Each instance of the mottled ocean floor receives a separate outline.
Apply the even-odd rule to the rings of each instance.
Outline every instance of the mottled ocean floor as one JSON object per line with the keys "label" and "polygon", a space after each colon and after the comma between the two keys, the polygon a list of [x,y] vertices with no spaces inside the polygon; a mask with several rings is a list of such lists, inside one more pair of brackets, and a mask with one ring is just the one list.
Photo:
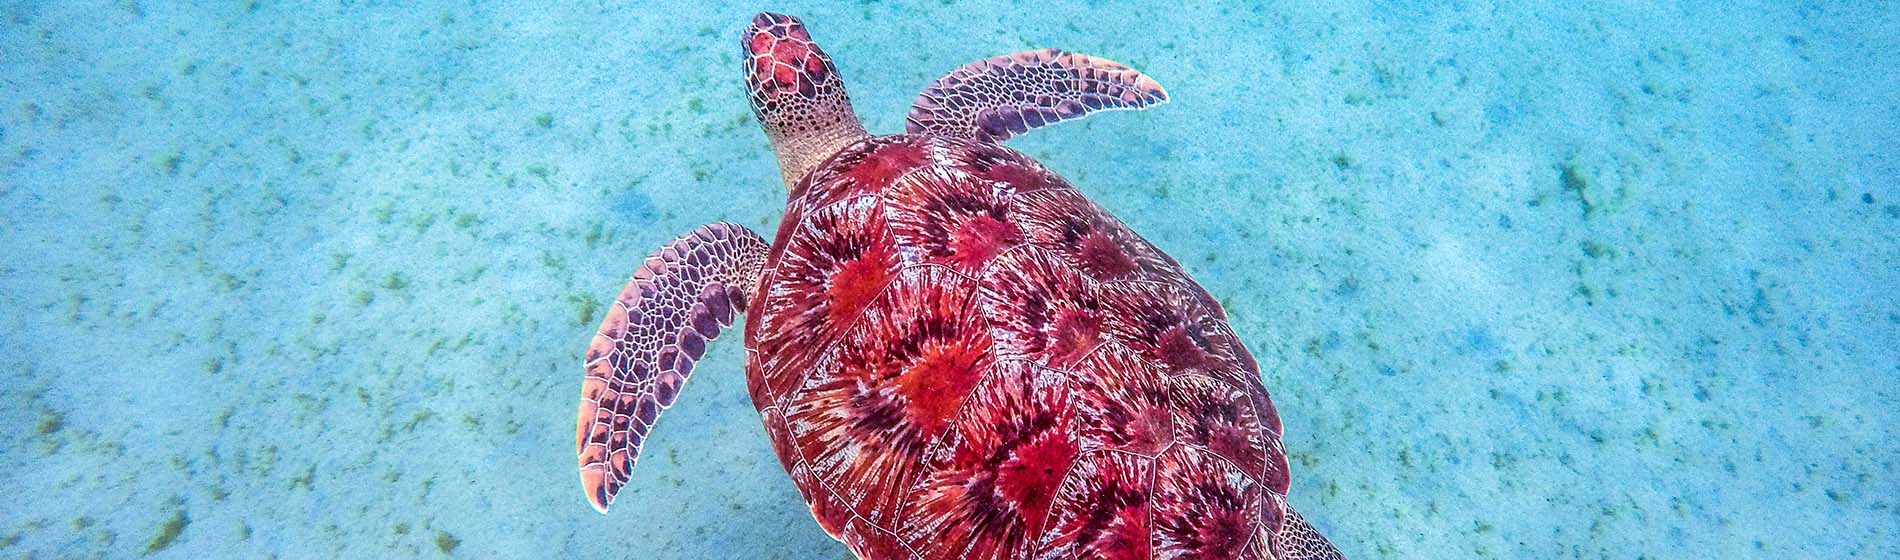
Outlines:
{"label": "mottled ocean floor", "polygon": [[[805,18],[847,77],[858,109],[874,131],[896,132],[916,90],[961,62],[1050,45],[1125,61],[1166,84],[1175,101],[1152,112],[1104,114],[1011,141],[1066,176],[1184,264],[1222,302],[1261,363],[1289,433],[1295,504],[1353,558],[1900,557],[1900,155],[1900,10],[1894,3],[1536,3],[1351,2],[1340,6],[896,3],[770,5]],[[738,342],[723,339],[654,438],[611,516],[593,513],[579,492],[572,445],[580,357],[606,304],[648,250],[703,223],[726,219],[773,232],[783,197],[774,165],[740,92],[736,39],[755,4],[686,9],[534,2],[430,2],[423,8],[368,2],[26,2],[0,2],[0,429],[0,557],[339,557],[840,558],[779,469],[745,393]]]}

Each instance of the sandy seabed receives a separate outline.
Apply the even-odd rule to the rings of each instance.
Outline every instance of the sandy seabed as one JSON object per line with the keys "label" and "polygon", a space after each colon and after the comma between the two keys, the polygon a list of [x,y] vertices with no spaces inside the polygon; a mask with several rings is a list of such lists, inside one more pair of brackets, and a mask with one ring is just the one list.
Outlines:
{"label": "sandy seabed", "polygon": [[[870,130],[896,133],[913,94],[935,77],[971,59],[1052,46],[1125,61],[1166,85],[1174,101],[1153,111],[1109,113],[1012,139],[1174,256],[1223,304],[1259,362],[1285,422],[1296,504],[1352,558],[1827,558],[1900,556],[1900,445],[1900,59],[1900,11],[1891,3],[1469,3],[1355,2],[1339,6],[894,2],[772,4],[804,18],[835,59]],[[737,33],[760,6],[728,3],[688,8],[448,2],[388,7],[375,2],[25,2],[0,4],[0,423],[0,557],[845,558],[813,521],[774,458],[744,389],[739,343],[723,338],[649,444],[632,484],[607,517],[588,509],[575,476],[573,422],[582,352],[608,302],[647,251],[716,219],[774,231],[784,191],[740,87]]]}

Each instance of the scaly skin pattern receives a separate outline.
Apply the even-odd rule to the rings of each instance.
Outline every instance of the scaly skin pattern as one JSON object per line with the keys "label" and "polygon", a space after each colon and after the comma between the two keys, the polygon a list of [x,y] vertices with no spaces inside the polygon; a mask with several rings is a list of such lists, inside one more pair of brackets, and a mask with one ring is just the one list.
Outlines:
{"label": "scaly skin pattern", "polygon": [[872,138],[850,145],[794,185],[746,323],[748,387],[776,451],[823,528],[862,558],[1312,558],[1323,549],[1299,550],[1314,534],[1303,522],[1287,523],[1288,468],[1278,416],[1253,361],[1213,299],[1171,259],[1037,162],[994,143],[935,136],[903,135]]}
{"label": "scaly skin pattern", "polygon": [[580,474],[588,499],[597,510],[605,513],[619,489],[628,481],[642,445],[663,411],[672,405],[708,345],[745,310],[756,287],[767,247],[763,239],[742,226],[715,222],[680,237],[646,258],[615,300],[586,353],[576,435]]}
{"label": "scaly skin pattern", "polygon": [[1040,49],[993,57],[961,66],[926,87],[914,103],[905,125],[908,133],[1000,142],[1031,129],[1105,110],[1140,109],[1169,101],[1166,91],[1152,79],[1115,61],[1052,49]]}

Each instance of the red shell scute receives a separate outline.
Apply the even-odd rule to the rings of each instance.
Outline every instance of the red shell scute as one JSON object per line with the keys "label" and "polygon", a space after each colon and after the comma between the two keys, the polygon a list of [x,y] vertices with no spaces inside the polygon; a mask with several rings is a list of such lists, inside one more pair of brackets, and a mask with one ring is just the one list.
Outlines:
{"label": "red shell scute", "polygon": [[1109,344],[1102,347],[1076,368],[1074,375],[1078,413],[1084,420],[1078,429],[1083,448],[1090,450],[1103,449],[1155,456],[1175,441],[1174,405],[1168,380],[1152,365],[1119,344]]}
{"label": "red shell scute", "polygon": [[1039,532],[1058,484],[1077,452],[1072,430],[1074,416],[1064,379],[1025,361],[1000,363],[994,375],[971,396],[968,408],[955,424],[955,437],[944,442],[945,451],[932,457],[930,471],[905,506],[902,536],[930,558],[1013,558],[1021,554]]}
{"label": "red shell scute", "polygon": [[976,383],[992,369],[989,339],[969,301],[975,283],[931,269],[907,269],[815,365],[800,388],[786,401],[786,417],[795,445],[817,479],[829,483],[857,513],[878,522],[888,522],[923,467],[924,453],[939,437]]}
{"label": "red shell scute", "polygon": [[763,365],[761,373],[770,400],[775,401],[801,381],[830,339],[841,333],[896,273],[897,252],[874,197],[861,197],[816,209],[807,215],[804,223],[777,261],[777,281],[763,287],[765,294],[761,308],[774,326],[758,330],[749,342],[757,349]]}
{"label": "red shell scute", "polygon": [[1084,357],[1105,339],[1106,320],[1096,288],[1077,271],[1062,265],[1044,251],[1030,246],[1003,256],[989,268],[983,279],[982,307],[997,340],[999,357],[1006,359],[1025,359],[1059,369],[1067,369]]}
{"label": "red shell scute", "polygon": [[1024,235],[1012,220],[1007,191],[994,189],[971,189],[972,177],[967,173],[949,167],[929,167],[899,178],[884,194],[892,231],[899,243],[917,250],[919,262],[946,264],[966,274],[976,273],[1001,253],[1020,244]]}
{"label": "red shell scute", "polygon": [[1178,411],[1174,416],[1175,430],[1185,442],[1210,451],[1238,467],[1244,473],[1257,477],[1266,469],[1266,443],[1250,397],[1244,390],[1207,377],[1192,375],[1175,378],[1172,383],[1172,409]]}
{"label": "red shell scute", "polygon": [[1151,559],[1150,533],[1153,460],[1125,453],[1101,452],[1086,455],[1076,462],[1071,474],[1059,490],[1056,506],[1047,522],[1049,526],[1038,542],[1039,557],[1132,560]]}
{"label": "red shell scute", "polygon": [[1037,162],[999,145],[923,136],[890,136],[865,140],[834,155],[795,186],[747,326],[749,388],[777,452],[824,528],[866,558],[1267,558],[1284,515],[1287,469],[1277,414],[1250,357],[1217,303],[1170,258]]}
{"label": "red shell scute", "polygon": [[1153,543],[1157,558],[1232,558],[1240,554],[1257,535],[1261,493],[1256,483],[1232,464],[1192,447],[1176,447],[1157,459],[1154,494]]}

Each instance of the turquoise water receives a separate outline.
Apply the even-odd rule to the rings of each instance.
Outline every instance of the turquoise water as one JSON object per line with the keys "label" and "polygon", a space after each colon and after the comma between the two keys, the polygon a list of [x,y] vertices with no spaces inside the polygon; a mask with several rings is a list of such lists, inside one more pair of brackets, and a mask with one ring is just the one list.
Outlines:
{"label": "turquoise water", "polygon": [[1151,111],[1106,113],[1013,139],[1175,257],[1221,301],[1260,362],[1285,421],[1296,505],[1351,558],[1900,557],[1900,411],[1900,32],[1895,3],[1465,4],[1358,2],[1320,7],[950,3],[732,4],[696,8],[447,2],[417,7],[351,2],[0,2],[0,464],[0,557],[846,558],[820,530],[779,468],[745,393],[739,343],[723,338],[651,440],[632,482],[606,517],[587,507],[574,472],[573,423],[582,353],[606,304],[647,251],[715,219],[773,232],[784,190],[741,90],[736,35],[761,7],[802,16],[838,64],[871,131],[897,132],[912,95],[936,76],[968,60],[1037,47],[1060,47],[1123,61],[1163,83],[1174,102]]}

